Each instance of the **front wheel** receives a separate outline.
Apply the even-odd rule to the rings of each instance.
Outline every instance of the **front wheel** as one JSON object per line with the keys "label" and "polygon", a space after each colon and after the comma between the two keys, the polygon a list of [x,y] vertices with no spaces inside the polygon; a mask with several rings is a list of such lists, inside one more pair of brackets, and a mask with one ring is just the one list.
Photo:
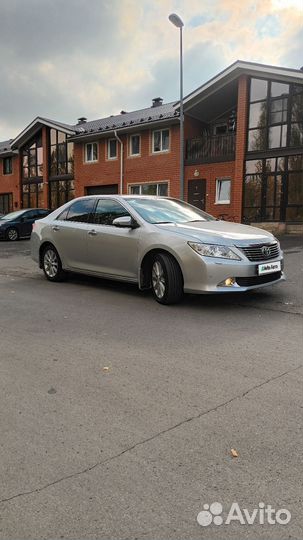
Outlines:
{"label": "front wheel", "polygon": [[174,304],[180,302],[183,296],[183,280],[181,271],[179,266],[175,259],[171,255],[159,253],[153,259],[151,270],[151,284],[154,297],[159,303],[168,305],[169,304]]}
{"label": "front wheel", "polygon": [[66,276],[66,274],[62,268],[61,260],[57,251],[53,246],[49,245],[44,249],[42,259],[42,265],[44,273],[46,277],[49,281],[62,281]]}

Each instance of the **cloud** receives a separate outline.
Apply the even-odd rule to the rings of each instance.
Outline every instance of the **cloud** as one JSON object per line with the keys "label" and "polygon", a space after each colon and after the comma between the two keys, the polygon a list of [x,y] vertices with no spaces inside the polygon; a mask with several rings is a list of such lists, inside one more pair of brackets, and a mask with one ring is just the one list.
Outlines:
{"label": "cloud", "polygon": [[131,0],[25,0],[1,0],[0,15],[0,51],[1,73],[0,98],[0,141],[13,137],[38,114],[73,124],[80,115],[92,119],[119,112],[122,108],[128,110],[148,106],[157,94],[167,101],[179,98],[179,33],[168,20],[169,13],[176,12],[184,19],[184,92],[188,93],[237,59],[251,60],[272,64],[298,67],[303,64],[301,52],[302,34],[302,19],[301,0],[203,0]]}

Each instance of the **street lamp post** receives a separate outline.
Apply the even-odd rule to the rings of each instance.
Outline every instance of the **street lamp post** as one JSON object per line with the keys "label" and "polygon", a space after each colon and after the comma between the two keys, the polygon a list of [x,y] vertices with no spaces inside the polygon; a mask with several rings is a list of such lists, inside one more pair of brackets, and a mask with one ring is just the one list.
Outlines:
{"label": "street lamp post", "polygon": [[180,29],[180,199],[184,201],[184,125],[183,102],[183,52],[182,31],[184,24],[180,17],[176,14],[172,13],[174,14],[170,14],[168,18],[173,25]]}

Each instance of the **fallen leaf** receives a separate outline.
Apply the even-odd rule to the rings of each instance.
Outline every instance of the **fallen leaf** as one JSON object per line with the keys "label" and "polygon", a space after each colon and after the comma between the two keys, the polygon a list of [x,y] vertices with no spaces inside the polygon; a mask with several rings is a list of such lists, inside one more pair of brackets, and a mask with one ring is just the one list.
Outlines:
{"label": "fallen leaf", "polygon": [[236,449],[232,448],[231,451],[231,453],[232,457],[236,458],[240,456],[239,455]]}

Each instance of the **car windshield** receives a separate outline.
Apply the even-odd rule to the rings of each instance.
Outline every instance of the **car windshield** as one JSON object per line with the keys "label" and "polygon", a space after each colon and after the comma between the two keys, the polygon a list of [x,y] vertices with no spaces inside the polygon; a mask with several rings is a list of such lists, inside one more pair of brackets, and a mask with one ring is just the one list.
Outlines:
{"label": "car windshield", "polygon": [[12,212],[1,217],[0,216],[0,220],[12,220],[16,219],[21,216],[24,212],[24,210],[20,210],[18,211]]}
{"label": "car windshield", "polygon": [[178,200],[165,198],[154,199],[136,198],[129,198],[127,201],[143,219],[152,224],[171,223],[183,223],[203,221],[210,221],[215,220],[215,218],[193,206]]}

